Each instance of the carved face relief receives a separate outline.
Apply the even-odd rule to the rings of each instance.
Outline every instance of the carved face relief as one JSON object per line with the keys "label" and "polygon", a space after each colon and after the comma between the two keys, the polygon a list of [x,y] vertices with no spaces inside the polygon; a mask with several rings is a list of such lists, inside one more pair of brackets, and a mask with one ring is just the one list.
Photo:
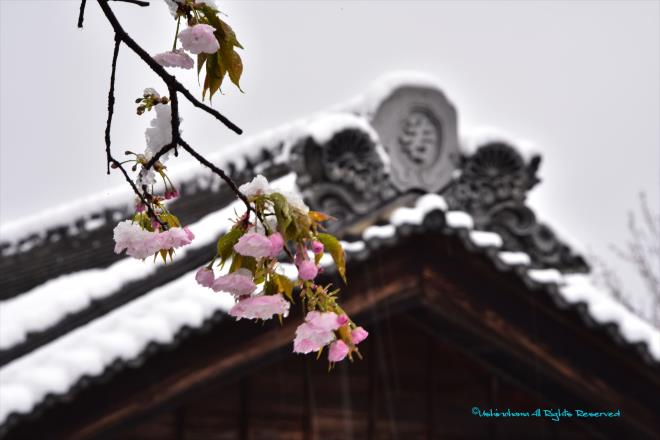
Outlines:
{"label": "carved face relief", "polygon": [[456,168],[459,155],[456,113],[452,105],[440,90],[433,88],[410,86],[403,86],[396,90],[382,102],[371,121],[378,134],[382,144],[390,158],[390,174],[393,185],[400,191],[419,190],[430,192],[435,192],[446,186],[452,180],[452,173]]}
{"label": "carved face relief", "polygon": [[408,159],[412,165],[421,168],[426,168],[432,166],[437,160],[440,154],[442,133],[440,124],[433,117],[433,116],[422,109],[414,109],[410,113],[402,122],[401,127],[401,133],[398,138],[398,143],[404,157]]}

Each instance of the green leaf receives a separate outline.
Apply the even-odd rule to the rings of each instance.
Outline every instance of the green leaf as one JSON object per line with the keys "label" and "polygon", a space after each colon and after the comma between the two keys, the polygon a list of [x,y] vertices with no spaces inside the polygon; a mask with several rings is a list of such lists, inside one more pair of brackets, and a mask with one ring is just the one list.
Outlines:
{"label": "green leaf", "polygon": [[264,294],[267,295],[273,295],[277,293],[278,293],[278,286],[274,278],[272,277],[265,283],[264,288]]}
{"label": "green leaf", "polygon": [[209,97],[212,101],[212,96],[219,90],[226,72],[219,53],[207,57],[206,66],[206,76],[203,89],[203,100],[208,89],[209,92]]}
{"label": "green leaf", "polygon": [[243,47],[238,41],[235,33],[229,24],[218,18],[220,26],[220,30],[222,31],[224,41],[225,41],[233,46],[239,47],[239,48],[243,49]]}
{"label": "green leaf", "polygon": [[319,233],[316,238],[324,245],[325,251],[330,253],[334,261],[338,271],[345,284],[347,284],[345,272],[345,254],[343,249],[341,245],[337,239],[333,236],[329,234],[323,233]]}
{"label": "green leaf", "polygon": [[289,278],[283,275],[275,273],[272,277],[277,285],[278,291],[282,292],[289,301],[293,302],[293,298],[292,291],[293,293],[294,283]]}
{"label": "green leaf", "polygon": [[221,267],[225,262],[231,255],[233,252],[233,248],[245,231],[241,227],[234,226],[228,233],[224,235],[218,240],[217,245],[217,255],[221,258],[220,265]]}
{"label": "green leaf", "polygon": [[242,260],[243,259],[242,255],[238,254],[239,253],[234,253],[232,257],[232,262],[229,269],[229,273],[232,273],[241,268]]}
{"label": "green leaf", "polygon": [[242,93],[243,91],[240,86],[240,80],[243,70],[243,64],[241,58],[237,52],[232,49],[228,51],[223,51],[223,56],[229,75],[230,79],[237,87]]}
{"label": "green leaf", "polygon": [[198,79],[203,66],[207,60],[208,56],[209,55],[205,53],[201,53],[197,55],[197,67]]}
{"label": "green leaf", "polygon": [[287,231],[289,227],[292,222],[291,214],[287,199],[283,195],[279,193],[272,193],[269,197],[273,203],[279,231],[284,235],[287,240],[291,238],[288,234]]}

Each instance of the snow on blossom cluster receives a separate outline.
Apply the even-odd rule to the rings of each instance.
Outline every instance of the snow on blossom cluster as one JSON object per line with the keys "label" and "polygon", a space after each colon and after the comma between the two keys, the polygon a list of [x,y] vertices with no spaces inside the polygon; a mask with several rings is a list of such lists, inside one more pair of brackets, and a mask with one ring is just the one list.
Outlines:
{"label": "snow on blossom cluster", "polygon": [[[235,218],[229,231],[218,239],[215,254],[208,264],[198,270],[195,277],[198,284],[215,292],[224,292],[232,295],[235,303],[228,313],[237,319],[264,320],[287,317],[292,303],[300,301],[306,313],[305,321],[298,327],[293,345],[293,352],[300,353],[321,352],[328,346],[328,360],[332,363],[341,361],[347,357],[352,360],[354,355],[361,357],[357,345],[367,337],[368,333],[352,321],[337,302],[338,290],[331,285],[321,285],[315,281],[322,270],[321,261],[326,253],[332,258],[342,279],[346,283],[344,251],[339,241],[333,236],[324,232],[322,224],[332,218],[322,213],[310,210],[299,195],[293,192],[275,190],[264,176],[258,175],[251,181],[239,187],[239,191],[247,198],[249,209]],[[158,255],[172,258],[176,249],[191,243],[195,235],[186,227],[182,227],[177,218],[167,210],[164,197],[149,194],[151,209],[155,217],[138,202],[134,217],[118,224],[114,229],[115,253],[123,252],[139,260]],[[298,274],[291,276],[284,267],[280,268],[279,260],[287,258],[294,263]],[[229,265],[229,270],[220,271],[225,265]]]}
{"label": "snow on blossom cluster", "polygon": [[[251,181],[241,186],[239,190],[249,201],[253,209],[238,217],[230,231],[218,240],[216,254],[209,264],[199,269],[196,274],[196,280],[202,287],[232,294],[237,302],[228,313],[237,319],[267,320],[277,315],[281,318],[288,315],[295,289],[307,312],[304,323],[297,328],[293,349],[297,353],[321,352],[328,345],[328,359],[332,364],[354,355],[360,356],[357,345],[369,335],[365,330],[352,322],[336,301],[338,290],[332,290],[331,285],[321,286],[314,281],[321,271],[320,261],[326,251],[331,255],[345,283],[345,262],[344,251],[336,238],[329,234],[323,233],[321,223],[330,219],[326,215],[310,210],[297,194],[277,192],[270,185],[265,177],[258,175]],[[297,280],[293,281],[277,270],[279,258],[285,256],[292,259],[297,269]],[[220,268],[230,263],[229,274],[215,276],[215,266]]]}
{"label": "snow on blossom cluster", "polygon": [[143,229],[136,223],[128,220],[120,223],[114,228],[115,253],[120,253],[125,250],[127,255],[140,259],[144,259],[158,253],[162,250],[166,251],[190,244],[194,238],[194,234],[186,227],[182,228],[176,227],[163,231],[157,229],[154,231]]}

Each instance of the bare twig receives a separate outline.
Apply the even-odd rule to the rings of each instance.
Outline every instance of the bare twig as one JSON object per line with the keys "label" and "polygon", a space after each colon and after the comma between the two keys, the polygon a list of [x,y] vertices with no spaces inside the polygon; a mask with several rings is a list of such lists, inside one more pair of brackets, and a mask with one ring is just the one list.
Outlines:
{"label": "bare twig", "polygon": [[186,141],[179,137],[179,144],[190,154],[202,164],[213,171],[217,175],[222,178],[243,202],[246,206],[248,211],[254,211],[245,195],[241,193],[233,180],[221,169],[216,166],[210,162],[200,154],[193,149]]}
{"label": "bare twig", "polygon": [[86,0],[81,0],[80,8],[79,12],[77,28],[83,28],[84,14],[86,4]]}

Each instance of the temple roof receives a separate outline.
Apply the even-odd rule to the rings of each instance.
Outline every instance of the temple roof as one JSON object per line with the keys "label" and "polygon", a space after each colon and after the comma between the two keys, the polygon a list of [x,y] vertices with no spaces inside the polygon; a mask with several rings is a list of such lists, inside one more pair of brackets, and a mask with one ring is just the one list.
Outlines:
{"label": "temple roof", "polygon": [[[561,313],[578,312],[586,327],[606,331],[614,344],[634,350],[640,362],[660,366],[660,332],[593,285],[588,264],[526,205],[527,194],[539,181],[537,173],[542,159],[502,136],[459,133],[455,108],[435,82],[424,76],[396,76],[384,79],[360,97],[348,103],[250,139],[208,158],[228,171],[236,182],[245,182],[258,173],[266,175],[280,190],[299,191],[313,209],[324,211],[340,219],[331,228],[343,241],[348,263],[369,260],[374,251],[405,242],[410,235],[429,233],[456,236],[468,251],[485,258],[500,271],[514,273],[528,288],[531,295],[547,295]],[[193,163],[172,166],[174,179],[183,195],[171,207],[196,234],[194,243],[178,251],[172,264],[142,262],[112,253],[112,231],[114,224],[130,215],[132,201],[128,188],[121,187],[2,227],[0,335],[0,428],[6,429],[15,421],[125,368],[140,365],[152,352],[181,343],[192,332],[204,331],[224,318],[233,301],[229,295],[213,294],[195,285],[193,272],[212,256],[217,238],[230,227],[234,211],[242,210],[225,184]],[[294,267],[282,262],[280,271],[295,278]]]}

